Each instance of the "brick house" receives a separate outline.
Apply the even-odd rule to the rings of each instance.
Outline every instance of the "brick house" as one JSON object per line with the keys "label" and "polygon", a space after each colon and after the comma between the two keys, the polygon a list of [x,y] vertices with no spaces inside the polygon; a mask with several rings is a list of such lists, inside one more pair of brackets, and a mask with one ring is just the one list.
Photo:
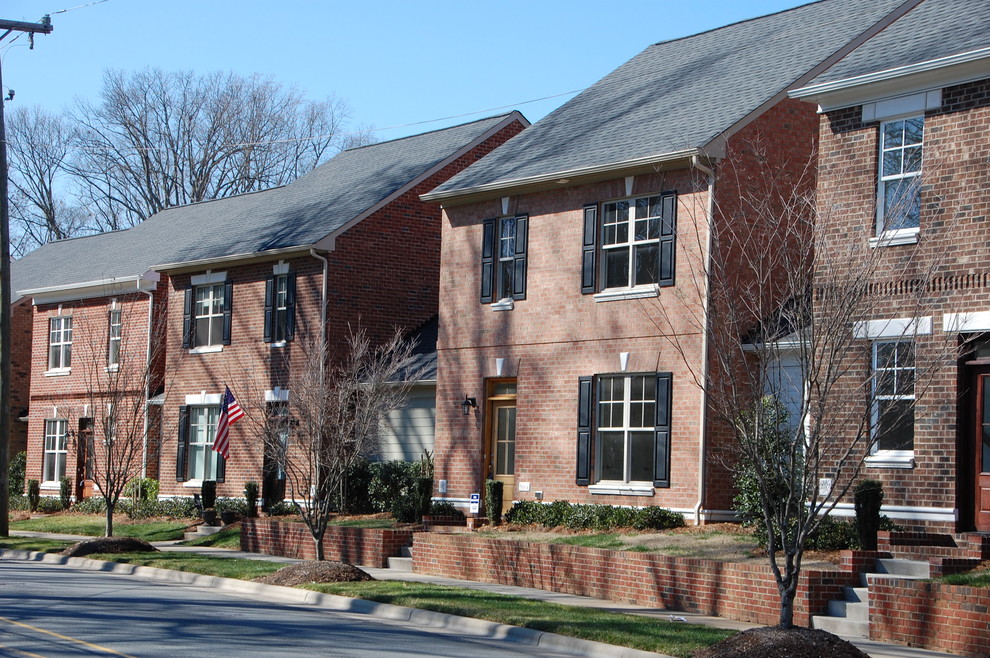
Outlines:
{"label": "brick house", "polygon": [[[708,230],[739,215],[737,181],[756,174],[758,159],[771,160],[784,171],[806,168],[815,151],[819,126],[814,107],[787,97],[788,91],[805,85],[917,3],[828,0],[652,46],[537,123],[519,137],[423,197],[443,205],[436,459],[437,496],[464,505],[489,477],[505,482],[504,500],[552,500],[671,508],[698,523],[731,518],[731,474],[711,454],[725,435],[709,416],[705,400],[685,363],[706,364],[709,356],[702,332],[686,318],[705,316],[708,300],[698,282],[711,261],[726,261],[730,254],[710,249]],[[665,341],[653,318],[661,307],[678,337],[682,356]]]}
{"label": "brick house", "polygon": [[[984,7],[959,0],[926,0],[791,96],[821,106],[819,202],[830,204],[835,238],[818,248],[822,259],[831,251],[870,247],[879,261],[871,283],[886,292],[872,314],[853,328],[864,347],[859,366],[846,384],[857,387],[892,370],[905,385],[878,392],[873,409],[875,442],[862,475],[884,482],[884,512],[902,525],[951,532],[990,531],[990,440],[987,432],[990,388],[990,317],[987,228],[990,149],[990,22]],[[903,418],[886,411],[916,399],[915,406]],[[959,349],[958,361],[942,351],[946,344]],[[924,281],[922,294],[911,293],[911,281]],[[837,512],[852,514],[852,504],[841,502]]]}
{"label": "brick house", "polygon": [[[76,363],[105,360],[116,334],[153,357],[157,385],[140,393],[159,415],[164,447],[148,474],[160,477],[160,495],[191,495],[205,478],[219,480],[219,495],[240,496],[246,480],[264,481],[264,457],[246,422],[232,427],[229,464],[211,449],[224,384],[233,390],[248,413],[288,399],[288,373],[305,359],[304,342],[324,332],[332,349],[342,349],[349,326],[362,326],[376,342],[400,328],[424,338],[424,359],[430,359],[429,329],[438,309],[440,211],[418,197],[522,131],[529,124],[515,112],[437,131],[345,151],[285,187],[165,210],[127,231],[45,245],[14,265],[20,294],[34,299],[34,336],[29,435],[28,477],[43,479],[45,488],[57,488],[58,477],[82,462],[74,439],[87,426],[90,409],[68,401],[84,397],[86,382]],[[414,391],[414,408],[393,419],[393,437],[385,442],[394,456],[397,441],[415,457],[432,445],[433,384],[427,381]],[[277,490],[279,483],[268,477],[265,487]]]}

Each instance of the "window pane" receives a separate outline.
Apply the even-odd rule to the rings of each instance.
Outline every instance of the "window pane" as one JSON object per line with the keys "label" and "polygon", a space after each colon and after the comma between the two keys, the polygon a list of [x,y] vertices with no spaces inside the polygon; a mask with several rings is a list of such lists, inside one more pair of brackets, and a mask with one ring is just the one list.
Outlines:
{"label": "window pane", "polygon": [[903,121],[892,121],[884,124],[883,144],[883,148],[887,149],[901,146],[903,143]]}
{"label": "window pane", "polygon": [[625,243],[629,241],[629,225],[626,221],[616,226],[616,243]]}
{"label": "window pane", "polygon": [[630,432],[631,463],[630,468],[630,481],[653,481],[654,444],[652,432]]}
{"label": "window pane", "polygon": [[913,406],[913,400],[877,400],[878,410],[878,423],[877,446],[878,450],[913,450],[914,411]]}
{"label": "window pane", "polygon": [[603,218],[605,223],[610,224],[614,224],[617,220],[617,208],[615,203],[609,203],[604,206]]}
{"label": "window pane", "polygon": [[195,344],[198,346],[207,346],[211,344],[210,339],[210,330],[211,320],[209,316],[204,317],[200,317],[196,319],[196,327]]}
{"label": "window pane", "polygon": [[904,158],[903,161],[903,170],[905,173],[912,172],[918,172],[921,170],[922,162],[922,146],[917,146],[903,149]]}
{"label": "window pane", "polygon": [[500,222],[501,233],[500,238],[500,256],[504,258],[510,258],[514,256],[515,248],[515,240],[516,230],[514,218],[503,218]]}
{"label": "window pane", "polygon": [[599,437],[601,446],[600,450],[601,460],[600,477],[604,480],[624,480],[624,463],[623,432],[600,432]]}
{"label": "window pane", "polygon": [[516,395],[517,385],[515,382],[496,382],[493,387],[493,395],[499,396],[506,395]]}
{"label": "window pane", "polygon": [[61,367],[66,368],[71,367],[71,360],[72,348],[71,344],[64,344],[62,350]]}
{"label": "window pane", "polygon": [[625,248],[609,250],[605,252],[605,288],[620,287],[625,287],[629,285],[629,251]]}
{"label": "window pane", "polygon": [[884,208],[885,230],[891,230],[919,226],[920,210],[920,191],[916,177],[884,182]]}
{"label": "window pane", "polygon": [[639,245],[635,247],[636,266],[635,279],[635,285],[640,285],[658,282],[659,258],[659,243]]}
{"label": "window pane", "polygon": [[635,216],[636,219],[642,219],[650,216],[650,198],[642,198],[636,199]]}
{"label": "window pane", "polygon": [[635,221],[635,232],[634,239],[638,241],[648,239],[649,235],[649,225],[650,221],[647,219],[643,219]]}
{"label": "window pane", "polygon": [[514,271],[513,262],[511,261],[499,263],[499,281],[498,298],[501,299],[511,297],[513,293],[513,283]]}
{"label": "window pane", "polygon": [[896,175],[902,173],[902,167],[903,153],[899,150],[885,152],[883,155],[883,164],[882,175],[886,177],[887,176]]}
{"label": "window pane", "polygon": [[904,144],[920,144],[923,140],[923,133],[924,117],[916,117],[903,122],[904,126]]}

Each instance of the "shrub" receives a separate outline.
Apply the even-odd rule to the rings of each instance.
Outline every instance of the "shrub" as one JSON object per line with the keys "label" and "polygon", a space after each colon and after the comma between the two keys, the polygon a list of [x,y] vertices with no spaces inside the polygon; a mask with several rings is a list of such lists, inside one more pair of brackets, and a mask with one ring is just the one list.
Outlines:
{"label": "shrub", "polygon": [[639,511],[632,525],[636,530],[660,530],[685,526],[684,518],[682,515],[660,507],[647,507]]}
{"label": "shrub", "polygon": [[38,503],[36,511],[47,514],[56,513],[63,510],[62,503],[60,497],[50,496],[43,497],[40,497]]}
{"label": "shrub", "polygon": [[26,452],[22,451],[12,456],[10,459],[8,471],[8,491],[11,498],[16,495],[23,495],[25,482],[26,470]]}
{"label": "shrub", "polygon": [[93,496],[77,502],[74,508],[76,511],[87,514],[105,514],[106,510],[106,506],[105,499],[101,496]]}
{"label": "shrub", "polygon": [[153,500],[157,499],[159,491],[159,485],[158,481],[152,478],[137,478],[132,480],[125,486],[124,495],[136,501],[145,500]]}
{"label": "shrub", "polygon": [[28,494],[29,508],[31,512],[36,512],[38,509],[40,501],[40,483],[35,479],[30,479],[28,482]]}
{"label": "shrub", "polygon": [[810,535],[805,546],[806,550],[828,551],[845,550],[860,547],[855,525],[847,521],[834,518],[826,515],[821,521],[815,532]]}
{"label": "shrub", "polygon": [[563,526],[573,529],[611,530],[615,528],[630,527],[641,530],[661,530],[686,525],[682,515],[663,508],[651,507],[636,509],[605,505],[570,504],[565,501],[555,501],[549,504],[542,504],[536,501],[518,501],[505,516],[506,522],[519,525],[538,524],[548,528]]}
{"label": "shrub", "polygon": [[499,525],[502,519],[503,499],[503,491],[504,483],[500,481],[490,479],[485,481],[486,494],[485,505],[487,515],[493,525]]}
{"label": "shrub", "polygon": [[380,512],[390,511],[398,498],[411,489],[418,465],[415,463],[397,460],[393,461],[371,463],[369,467],[371,475],[368,487],[368,495],[373,511]]}
{"label": "shrub", "polygon": [[11,511],[27,511],[29,508],[28,499],[26,495],[20,494],[11,494],[9,497],[9,507]]}
{"label": "shrub", "polygon": [[269,516],[290,516],[298,513],[296,505],[290,501],[283,501],[274,502],[269,508],[268,511]]}
{"label": "shrub", "polygon": [[505,515],[505,521],[510,524],[521,525],[540,524],[543,517],[541,508],[546,507],[541,502],[525,500],[527,501],[517,501]]}
{"label": "shrub", "polygon": [[359,514],[369,513],[375,510],[370,496],[369,489],[372,478],[372,465],[368,460],[362,459],[352,464],[345,477],[345,495],[343,501],[338,501],[338,508],[352,513]]}
{"label": "shrub", "polygon": [[448,501],[437,501],[431,503],[429,514],[435,517],[441,516],[444,517],[452,517],[462,519],[466,518],[463,512],[452,503]]}
{"label": "shrub", "polygon": [[257,516],[257,505],[259,490],[258,483],[253,481],[247,481],[244,488],[246,511],[246,516],[252,518]]}
{"label": "shrub", "polygon": [[875,480],[867,479],[858,483],[854,492],[854,505],[857,531],[860,545],[863,550],[877,550],[877,534],[880,528],[880,512],[883,499],[882,483]]}
{"label": "shrub", "polygon": [[210,480],[204,480],[201,485],[201,490],[202,504],[204,509],[215,509],[216,499],[216,489],[217,485],[216,481]]}
{"label": "shrub", "polygon": [[61,510],[67,510],[70,508],[72,501],[72,479],[68,476],[64,476],[60,478],[59,500],[61,506]]}

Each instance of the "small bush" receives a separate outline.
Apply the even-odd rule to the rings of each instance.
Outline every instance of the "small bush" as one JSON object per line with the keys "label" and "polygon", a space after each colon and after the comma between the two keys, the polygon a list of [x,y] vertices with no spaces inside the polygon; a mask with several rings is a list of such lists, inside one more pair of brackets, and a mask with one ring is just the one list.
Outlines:
{"label": "small bush", "polygon": [[546,507],[539,502],[526,500],[528,501],[517,501],[505,515],[505,521],[510,524],[519,525],[541,524],[543,516],[541,508]]}
{"label": "small bush", "polygon": [[465,518],[463,512],[452,503],[448,501],[437,501],[431,503],[429,514],[435,517],[441,516],[446,517],[451,517],[463,519]]}
{"label": "small bush", "polygon": [[854,493],[854,503],[856,528],[858,533],[859,543],[863,550],[877,550],[877,534],[880,528],[881,507],[884,495],[881,481],[866,479],[857,484]]}
{"label": "small bush", "polygon": [[27,511],[29,508],[29,504],[27,496],[22,494],[11,494],[9,497],[9,506],[11,511]]}
{"label": "small bush", "polygon": [[28,494],[29,508],[31,512],[37,512],[40,502],[40,483],[35,479],[30,479],[28,482]]}
{"label": "small bush", "polygon": [[410,490],[413,485],[413,478],[417,476],[418,470],[418,463],[397,460],[393,461],[370,463],[369,468],[371,476],[368,487],[368,494],[372,508],[377,512],[383,512],[390,511],[396,500]]}
{"label": "small bush", "polygon": [[684,518],[682,515],[660,507],[648,507],[639,511],[632,525],[636,530],[660,530],[685,526]]}
{"label": "small bush", "polygon": [[496,526],[500,524],[502,520],[503,498],[503,491],[504,483],[500,481],[490,479],[485,481],[486,495],[486,501],[485,503],[486,513],[492,524]]}
{"label": "small bush", "polygon": [[157,499],[159,492],[159,482],[152,478],[137,478],[127,483],[124,491],[124,495],[136,501]]}
{"label": "small bush", "polygon": [[355,514],[363,514],[375,511],[369,490],[373,475],[371,462],[362,458],[354,463],[348,470],[345,477],[345,493],[344,500],[338,502],[338,507],[343,511]]}
{"label": "small bush", "polygon": [[8,470],[8,491],[10,496],[19,495],[23,495],[24,491],[26,471],[26,452],[22,451],[14,455],[10,458]]}
{"label": "small bush", "polygon": [[519,501],[513,505],[505,517],[506,522],[519,525],[536,524],[549,528],[564,526],[574,530],[587,529],[605,531],[623,527],[630,527],[641,530],[661,530],[685,525],[683,516],[664,508],[652,507],[636,509],[604,505],[571,504],[564,501],[555,501],[549,504],[542,504],[536,501]]}
{"label": "small bush", "polygon": [[823,518],[815,532],[809,537],[805,546],[805,550],[829,551],[846,550],[860,547],[855,524],[828,516]]}
{"label": "small bush", "polygon": [[210,480],[204,480],[201,485],[201,492],[202,504],[204,509],[215,509],[216,499],[216,491],[217,485],[216,481]]}
{"label": "small bush", "polygon": [[56,513],[64,510],[60,497],[50,496],[46,496],[39,499],[36,511],[46,514]]}
{"label": "small bush", "polygon": [[268,513],[269,516],[288,516],[297,514],[298,510],[295,504],[290,501],[284,500],[273,503],[269,508]]}
{"label": "small bush", "polygon": [[74,508],[76,511],[87,514],[105,514],[106,510],[106,504],[105,499],[101,496],[93,496],[77,502]]}
{"label": "small bush", "polygon": [[247,481],[244,488],[246,512],[247,517],[252,518],[257,516],[257,504],[259,492],[259,487],[257,482],[251,481]]}
{"label": "small bush", "polygon": [[61,508],[61,510],[67,510],[71,507],[72,499],[72,479],[68,476],[63,476],[60,480],[60,493],[59,497]]}

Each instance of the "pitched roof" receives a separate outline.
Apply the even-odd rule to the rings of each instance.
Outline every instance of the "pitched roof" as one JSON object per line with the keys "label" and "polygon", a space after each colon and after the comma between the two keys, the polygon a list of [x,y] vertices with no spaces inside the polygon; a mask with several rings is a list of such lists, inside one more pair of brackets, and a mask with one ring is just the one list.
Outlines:
{"label": "pitched roof", "polygon": [[432,200],[466,194],[480,186],[509,186],[530,179],[591,170],[706,147],[767,102],[827,64],[853,40],[872,29],[893,12],[918,0],[825,0],[683,38],[654,44],[503,146],[423,197]]}
{"label": "pitched roof", "polygon": [[990,13],[986,4],[969,0],[924,0],[923,2],[810,82],[810,86],[852,78],[866,74],[894,69],[959,54],[990,48]]}
{"label": "pitched roof", "polygon": [[12,263],[12,287],[13,291],[63,286],[135,276],[157,267],[271,251],[308,247],[350,226],[451,158],[512,121],[527,122],[517,111],[444,129],[343,151],[327,162],[284,187],[166,209],[129,230],[49,243]]}

